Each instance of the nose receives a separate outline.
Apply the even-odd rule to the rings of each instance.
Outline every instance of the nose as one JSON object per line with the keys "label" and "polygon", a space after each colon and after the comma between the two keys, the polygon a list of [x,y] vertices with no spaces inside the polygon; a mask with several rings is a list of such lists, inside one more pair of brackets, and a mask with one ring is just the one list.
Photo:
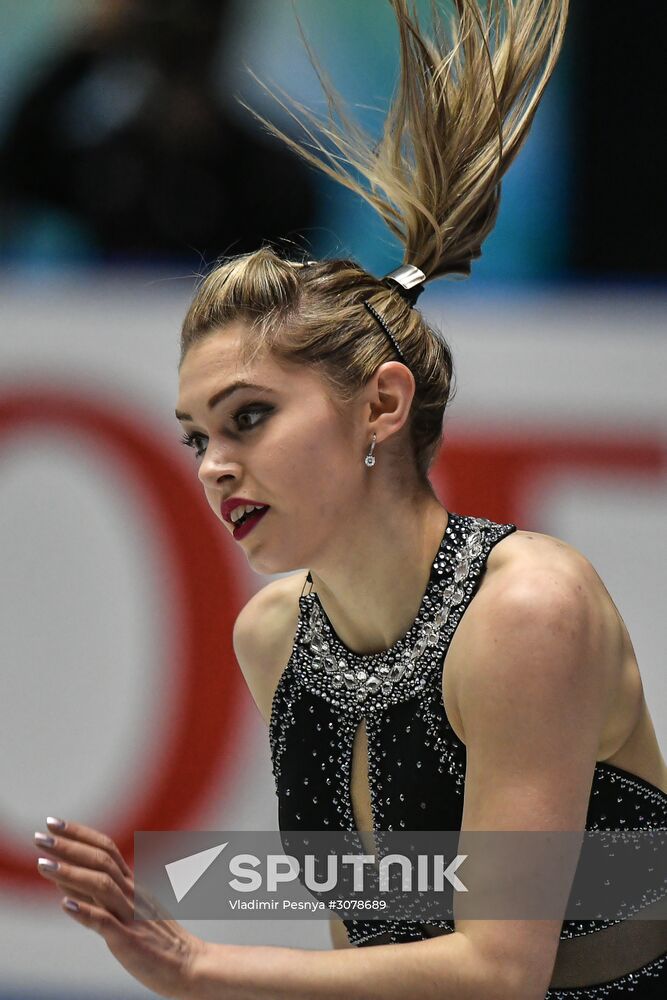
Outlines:
{"label": "nose", "polygon": [[214,488],[227,478],[238,478],[240,471],[239,465],[228,453],[225,455],[222,450],[213,448],[210,443],[199,465],[198,474],[200,481],[204,487]]}

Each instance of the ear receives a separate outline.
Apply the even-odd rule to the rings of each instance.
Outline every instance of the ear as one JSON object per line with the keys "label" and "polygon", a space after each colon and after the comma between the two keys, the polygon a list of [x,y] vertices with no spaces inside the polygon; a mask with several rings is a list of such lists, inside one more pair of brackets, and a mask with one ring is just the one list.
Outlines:
{"label": "ear", "polygon": [[401,361],[391,361],[381,364],[367,384],[366,388],[371,414],[371,428],[377,435],[378,443],[398,433],[407,421],[416,387],[414,376]]}

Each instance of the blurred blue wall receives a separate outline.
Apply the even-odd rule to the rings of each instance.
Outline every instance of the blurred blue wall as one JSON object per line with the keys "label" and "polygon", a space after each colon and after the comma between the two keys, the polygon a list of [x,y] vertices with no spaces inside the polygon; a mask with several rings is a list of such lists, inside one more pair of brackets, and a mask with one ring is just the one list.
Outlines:
{"label": "blurred blue wall", "polygon": [[[529,139],[504,180],[500,218],[473,270],[476,287],[489,283],[560,279],[564,276],[569,235],[568,212],[571,164],[568,124],[568,54],[566,50],[548,89]],[[249,114],[234,102],[234,94],[242,93],[257,108],[298,137],[298,131],[277,104],[256,87],[244,68],[247,63],[262,79],[280,86],[315,110],[324,109],[321,91],[301,43],[290,0],[234,0],[225,32],[221,36],[214,82],[221,99],[245,129],[259,129]],[[295,5],[308,37],[336,86],[356,110],[360,121],[371,131],[376,130],[394,84],[397,67],[397,35],[391,10],[383,0],[322,0]],[[0,138],[24,90],[103,6],[100,0],[89,0],[84,4],[71,0],[7,0],[0,7]],[[314,171],[318,193],[316,216],[312,230],[303,234],[315,255],[353,255],[372,272],[382,275],[400,262],[400,247],[368,204]],[[72,257],[85,259],[85,233],[61,212],[44,210],[24,229],[21,239],[10,248],[0,240],[0,249],[17,263],[66,264]]]}

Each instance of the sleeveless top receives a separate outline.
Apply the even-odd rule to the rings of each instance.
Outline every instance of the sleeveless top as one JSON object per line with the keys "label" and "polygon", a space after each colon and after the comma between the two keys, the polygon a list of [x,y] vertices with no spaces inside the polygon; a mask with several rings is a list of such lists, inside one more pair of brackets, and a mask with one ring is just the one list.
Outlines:
{"label": "sleeveless top", "polygon": [[[368,745],[368,773],[374,830],[461,830],[467,750],[449,723],[442,696],[443,662],[454,632],[479,585],[489,553],[498,542],[516,530],[516,526],[449,512],[448,523],[432,565],[429,578],[416,618],[406,634],[385,651],[367,654],[354,653],[338,638],[315,592],[302,594],[292,652],[276,688],[272,704],[269,736],[280,831],[356,830],[350,793],[353,737],[365,717]],[[594,771],[585,830],[635,830],[667,828],[667,796],[656,786],[614,765],[597,762]],[[373,938],[388,933],[392,942],[419,940],[428,936],[416,920],[344,920],[349,941],[356,945],[371,943]],[[589,934],[619,920],[563,920],[560,939]],[[428,921],[448,932],[454,931],[454,919]],[[581,990],[565,990],[562,996],[604,996]]]}

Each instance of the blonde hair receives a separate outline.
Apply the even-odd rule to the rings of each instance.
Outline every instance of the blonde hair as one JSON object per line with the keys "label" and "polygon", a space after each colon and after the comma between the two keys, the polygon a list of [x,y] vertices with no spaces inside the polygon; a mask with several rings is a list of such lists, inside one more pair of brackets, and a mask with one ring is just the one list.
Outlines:
{"label": "blonde hair", "polygon": [[[400,45],[400,76],[378,142],[347,115],[344,103],[326,76],[304,37],[304,43],[327,100],[328,112],[323,119],[279,90],[282,98],[269,91],[303,129],[307,139],[299,143],[249,107],[266,128],[314,166],[370,202],[404,246],[403,263],[417,265],[428,278],[449,274],[467,275],[498,215],[501,180],[524,142],[561,49],[569,0],[454,0],[455,16],[446,21],[431,0],[431,33],[422,29],[415,7],[406,0],[389,0],[397,21]],[[279,360],[308,365],[319,373],[341,410],[363,387],[381,363],[396,359],[396,350],[363,304],[367,299],[388,323],[415,378],[416,387],[409,418],[409,432],[418,476],[425,481],[441,440],[443,415],[451,392],[453,361],[447,344],[401,296],[354,261],[336,259],[307,263],[286,260],[266,245],[256,251],[223,260],[204,278],[186,315],[181,333],[181,363],[192,343],[236,320],[246,321],[252,330],[242,348],[244,364],[266,349]]]}

